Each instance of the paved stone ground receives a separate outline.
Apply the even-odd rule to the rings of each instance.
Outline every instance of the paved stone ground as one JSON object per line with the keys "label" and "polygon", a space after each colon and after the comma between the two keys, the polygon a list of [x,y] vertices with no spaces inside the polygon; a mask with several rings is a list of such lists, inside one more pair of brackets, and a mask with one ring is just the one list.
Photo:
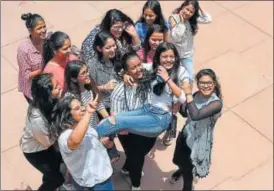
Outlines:
{"label": "paved stone ground", "polygon": [[[195,189],[217,190],[224,189],[245,189],[249,190],[256,189],[273,189],[273,44],[273,1],[204,1],[200,3],[203,9],[211,13],[214,21],[209,25],[201,25],[200,30],[195,40],[196,47],[195,60],[195,67],[196,71],[202,68],[209,67],[214,69],[218,75],[223,89],[225,108],[223,114],[216,127],[211,171],[209,176],[196,184]],[[24,126],[27,104],[22,95],[17,90],[17,78],[18,68],[16,60],[16,49],[20,40],[27,36],[27,31],[20,17],[22,13],[29,12],[41,14],[46,20],[49,30],[55,31],[60,30],[69,34],[74,44],[79,46],[90,30],[99,22],[106,11],[111,8],[119,8],[135,20],[139,17],[144,2],[138,1],[80,1],[58,2],[28,1],[24,2],[16,1],[1,2],[1,132],[1,189],[13,189],[29,184],[32,188],[37,189],[41,182],[41,174],[28,163],[23,156],[18,144]],[[151,154],[155,157],[147,157],[144,169],[145,175],[142,180],[142,189],[152,189],[175,190],[181,188],[180,184],[170,185],[167,180],[175,167],[171,162],[175,144],[167,148],[162,145],[160,138]],[[130,189],[129,180],[118,173],[124,159],[122,151],[122,160],[114,167],[116,172],[113,178],[116,189]],[[179,1],[163,1],[161,4],[166,18],[181,2]],[[184,120],[179,119],[180,127]]]}

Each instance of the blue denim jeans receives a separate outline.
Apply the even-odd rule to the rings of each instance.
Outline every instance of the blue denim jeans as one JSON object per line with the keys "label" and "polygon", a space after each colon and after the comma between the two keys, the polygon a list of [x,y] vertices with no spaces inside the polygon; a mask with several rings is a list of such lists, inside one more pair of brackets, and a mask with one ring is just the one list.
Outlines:
{"label": "blue denim jeans", "polygon": [[193,57],[189,57],[187,58],[182,58],[180,59],[180,63],[184,66],[187,71],[189,75],[191,80],[193,81],[193,74],[194,76],[193,72],[194,73],[193,69],[194,71],[193,66]]}
{"label": "blue denim jeans", "polygon": [[140,135],[148,137],[156,137],[162,133],[163,131],[167,129],[169,124],[171,120],[171,113],[160,108],[154,106],[150,104],[145,104],[142,108],[132,111],[118,113],[115,117],[116,123],[114,124],[111,123],[108,118],[105,119],[99,123],[96,129],[99,136],[105,136],[124,130],[128,131],[131,133]]}
{"label": "blue denim jeans", "polygon": [[75,190],[88,191],[112,191],[114,190],[113,185],[111,178],[111,176],[109,179],[102,183],[98,184],[97,184],[93,187],[83,187],[79,185],[73,180],[73,182]]}

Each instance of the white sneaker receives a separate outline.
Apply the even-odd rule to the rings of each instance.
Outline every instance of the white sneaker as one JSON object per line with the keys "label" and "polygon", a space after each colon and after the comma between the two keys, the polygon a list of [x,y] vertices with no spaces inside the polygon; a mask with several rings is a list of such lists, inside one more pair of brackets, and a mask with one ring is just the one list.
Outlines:
{"label": "white sneaker", "polygon": [[125,169],[122,168],[120,171],[121,173],[125,175],[129,175],[129,171]]}
{"label": "white sneaker", "polygon": [[141,187],[136,187],[132,186],[131,190],[141,190]]}
{"label": "white sneaker", "polygon": [[[125,170],[126,169],[121,169],[120,172],[125,175],[129,175],[129,171]],[[144,176],[144,172],[142,170],[141,174],[142,178]]]}

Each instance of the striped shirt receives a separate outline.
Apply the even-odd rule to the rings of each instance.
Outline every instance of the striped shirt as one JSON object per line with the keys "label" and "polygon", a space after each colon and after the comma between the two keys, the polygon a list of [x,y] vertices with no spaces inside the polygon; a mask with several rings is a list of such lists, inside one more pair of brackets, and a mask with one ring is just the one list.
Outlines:
{"label": "striped shirt", "polygon": [[26,39],[22,40],[18,47],[17,52],[17,60],[19,68],[18,79],[18,90],[24,94],[26,96],[31,99],[32,99],[31,92],[31,84],[30,73],[39,69],[42,69],[44,65],[44,62],[42,53],[36,49],[31,40],[30,37],[26,38]]}
{"label": "striped shirt", "polygon": [[[81,92],[81,101],[84,107],[86,107],[90,100],[93,100],[94,96],[92,92],[92,91],[85,90],[84,92]],[[99,123],[99,119],[97,114],[95,111],[91,118],[90,123],[90,127],[96,128],[97,124]],[[101,102],[98,104],[97,111],[103,110],[101,109],[105,109],[105,108],[102,102]],[[67,96],[71,95],[75,96],[75,94],[68,92],[66,92],[65,96]]]}
{"label": "striped shirt", "polygon": [[117,113],[126,111],[130,111],[135,110],[140,108],[145,104],[150,102],[150,94],[148,94],[148,98],[146,99],[144,103],[143,100],[141,100],[140,96],[136,96],[138,95],[136,91],[137,89],[137,87],[133,87],[127,86],[124,85],[124,82],[121,82],[116,86],[111,95],[111,112]]}

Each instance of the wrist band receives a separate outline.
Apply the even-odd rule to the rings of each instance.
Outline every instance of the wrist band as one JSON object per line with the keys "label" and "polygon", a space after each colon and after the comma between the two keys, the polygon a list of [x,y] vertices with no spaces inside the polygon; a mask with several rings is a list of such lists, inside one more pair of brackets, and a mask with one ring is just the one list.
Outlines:
{"label": "wrist band", "polygon": [[170,77],[164,82],[166,83],[172,78]]}
{"label": "wrist band", "polygon": [[192,95],[192,93],[188,93],[184,95],[187,95],[185,96]]}

